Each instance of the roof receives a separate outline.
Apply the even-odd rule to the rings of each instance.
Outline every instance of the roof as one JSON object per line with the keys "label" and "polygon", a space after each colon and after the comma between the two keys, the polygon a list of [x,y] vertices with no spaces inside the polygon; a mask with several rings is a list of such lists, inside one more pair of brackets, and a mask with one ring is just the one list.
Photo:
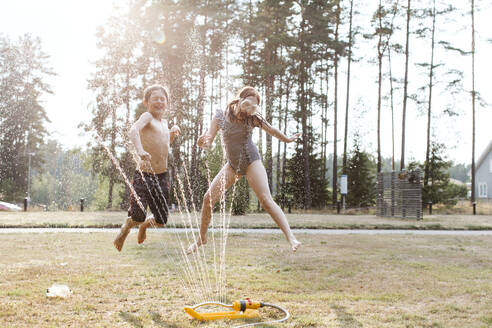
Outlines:
{"label": "roof", "polygon": [[491,140],[488,145],[482,153],[477,162],[476,163],[476,172],[479,168],[483,163],[492,149],[492,140]]}
{"label": "roof", "polygon": [[459,180],[452,178],[451,178],[449,179],[451,183],[458,185],[465,185],[467,184]]}

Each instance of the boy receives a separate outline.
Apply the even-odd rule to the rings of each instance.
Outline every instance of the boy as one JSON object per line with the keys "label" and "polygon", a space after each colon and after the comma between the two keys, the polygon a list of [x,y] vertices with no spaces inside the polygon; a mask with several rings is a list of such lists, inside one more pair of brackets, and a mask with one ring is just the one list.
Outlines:
{"label": "boy", "polygon": [[[118,251],[121,251],[126,238],[133,227],[140,225],[138,235],[138,244],[143,243],[146,238],[146,229],[150,226],[162,226],[166,224],[169,211],[167,203],[169,190],[169,175],[167,171],[167,162],[170,144],[180,133],[180,128],[175,124],[169,131],[167,120],[162,118],[169,103],[169,96],[166,88],[160,85],[153,85],[144,90],[143,104],[147,109],[132,126],[129,132],[130,139],[140,159],[137,169],[133,176],[132,185],[138,198],[131,192],[130,197],[130,207],[128,211],[128,217],[120,232],[114,241],[114,245]],[[146,210],[148,204],[153,215],[146,220]]]}

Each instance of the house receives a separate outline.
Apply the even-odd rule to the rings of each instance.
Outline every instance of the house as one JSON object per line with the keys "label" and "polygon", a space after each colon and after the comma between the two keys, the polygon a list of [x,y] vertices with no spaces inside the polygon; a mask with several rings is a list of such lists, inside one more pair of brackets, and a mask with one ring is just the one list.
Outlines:
{"label": "house", "polygon": [[475,170],[475,196],[478,201],[483,200],[492,201],[492,140],[486,148],[476,163]]}

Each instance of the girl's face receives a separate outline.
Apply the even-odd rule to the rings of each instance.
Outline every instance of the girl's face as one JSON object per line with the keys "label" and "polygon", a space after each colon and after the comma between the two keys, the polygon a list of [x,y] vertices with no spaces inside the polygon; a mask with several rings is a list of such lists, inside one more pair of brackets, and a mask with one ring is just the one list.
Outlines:
{"label": "girl's face", "polygon": [[250,116],[256,113],[258,108],[258,103],[257,98],[253,96],[249,96],[241,100],[240,105],[240,112],[241,112],[249,116]]}

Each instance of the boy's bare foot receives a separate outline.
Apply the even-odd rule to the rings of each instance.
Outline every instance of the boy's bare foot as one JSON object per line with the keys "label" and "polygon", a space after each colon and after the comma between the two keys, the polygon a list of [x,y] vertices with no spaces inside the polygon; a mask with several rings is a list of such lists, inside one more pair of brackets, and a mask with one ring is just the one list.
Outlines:
{"label": "boy's bare foot", "polygon": [[187,250],[186,253],[188,255],[197,251],[198,247],[207,243],[207,242],[206,238],[203,238],[199,237],[196,242],[190,245]]}
{"label": "boy's bare foot", "polygon": [[156,217],[150,216],[151,217],[147,218],[145,222],[140,225],[137,240],[139,244],[143,243],[146,239],[146,230],[147,230],[149,226],[155,228],[159,227],[163,227],[164,225],[157,222],[155,218]]}
{"label": "boy's bare foot", "polygon": [[140,244],[144,242],[146,238],[146,232],[148,225],[147,227],[147,222],[144,222],[144,223],[140,225],[138,233],[138,239],[137,237],[138,244]]}
{"label": "boy's bare foot", "polygon": [[300,245],[301,247],[301,243],[295,239],[289,244],[291,244],[291,248],[293,252],[297,252],[296,251],[299,247]]}
{"label": "boy's bare foot", "polygon": [[127,218],[125,224],[123,224],[119,233],[115,239],[113,243],[117,250],[120,251],[122,250],[125,240],[129,233],[132,227],[136,225],[134,222],[131,218]]}

